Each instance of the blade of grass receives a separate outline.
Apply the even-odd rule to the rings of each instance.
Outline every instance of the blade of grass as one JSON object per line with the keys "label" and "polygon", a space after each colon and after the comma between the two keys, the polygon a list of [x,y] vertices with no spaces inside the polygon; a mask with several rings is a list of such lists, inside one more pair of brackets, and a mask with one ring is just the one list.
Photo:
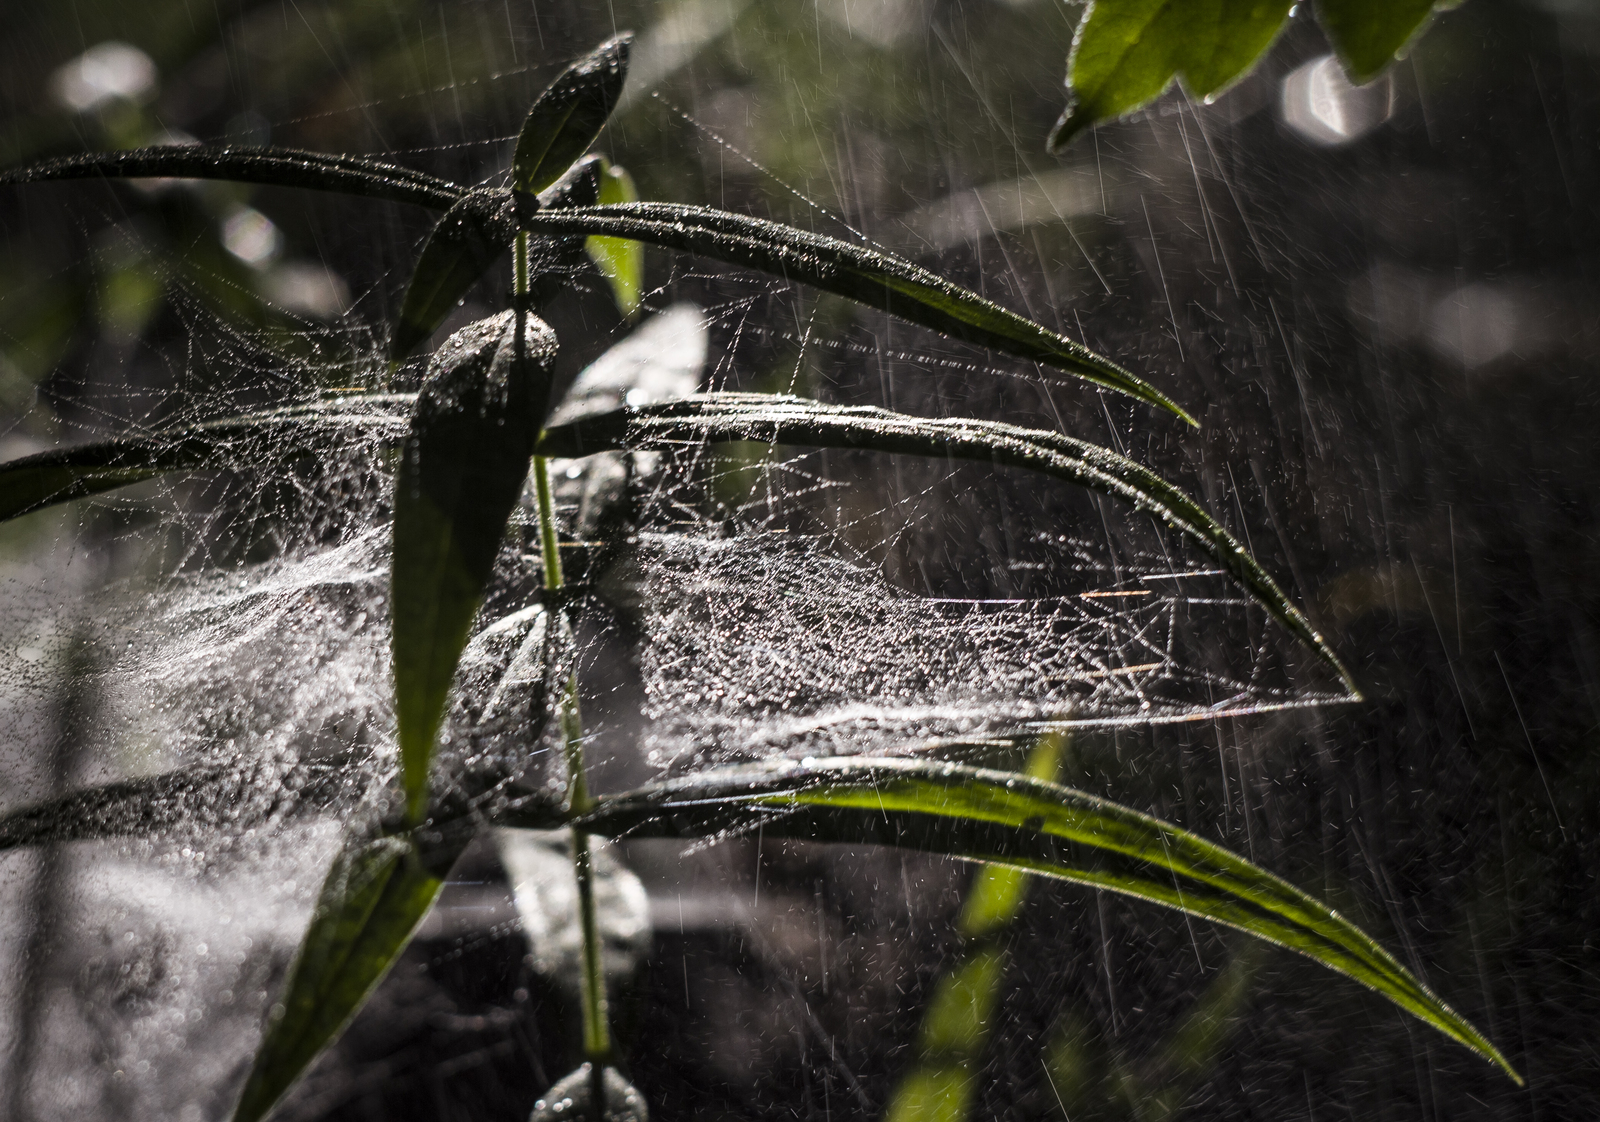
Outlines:
{"label": "blade of grass", "polygon": [[627,238],[707,256],[818,287],[955,338],[1049,365],[1167,410],[1195,425],[1194,419],[1162,393],[1118,365],[1079,344],[912,263],[881,251],[760,219],[709,208],[666,203],[644,202],[543,211],[530,217],[524,227],[535,232]]}
{"label": "blade of grass", "polygon": [[404,435],[415,395],[372,395],[337,398],[268,412],[168,430],[141,437],[121,438],[39,453],[0,464],[0,521],[172,472],[225,469],[270,471],[307,457],[329,457],[337,453],[341,442],[363,444],[396,442]]}
{"label": "blade of grass", "polygon": [[604,43],[566,69],[536,100],[522,126],[513,160],[513,177],[518,190],[539,192],[559,178],[572,163],[584,155],[598,135],[619,98],[626,77],[632,33],[624,33]]}
{"label": "blade of grass", "polygon": [[855,449],[969,460],[1037,471],[1131,503],[1138,510],[1149,511],[1192,540],[1292,633],[1310,646],[1336,671],[1353,696],[1358,691],[1334,651],[1240,542],[1184,493],[1139,464],[1104,448],[1056,433],[985,421],[912,417],[870,407],[832,406],[801,398],[725,393],[705,395],[595,415],[547,431],[540,446],[542,455],[572,456],[617,449],[663,449],[691,441],[742,441]]}
{"label": "blade of grass", "polygon": [[1056,784],[1006,773],[929,760],[840,758],[787,761],[713,771],[603,798],[594,812],[577,820],[585,829],[612,836],[697,837],[760,826],[769,835],[841,842],[886,844],[1001,864],[1123,894],[1228,925],[1296,951],[1361,983],[1501,1067],[1520,1084],[1520,1078],[1495,1048],[1365,933],[1293,885],[1189,832],[1126,807]]}
{"label": "blade of grass", "polygon": [[67,156],[0,171],[0,185],[75,179],[163,177],[225,180],[335,192],[413,204],[445,211],[467,190],[447,180],[372,158],[271,147],[262,148],[198,145],[174,145]]}

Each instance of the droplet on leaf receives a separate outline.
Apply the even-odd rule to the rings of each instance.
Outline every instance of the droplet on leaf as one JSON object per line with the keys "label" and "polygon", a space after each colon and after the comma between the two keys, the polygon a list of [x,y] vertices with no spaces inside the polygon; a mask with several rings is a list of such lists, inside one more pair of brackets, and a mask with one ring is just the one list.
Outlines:
{"label": "droplet on leaf", "polygon": [[604,1113],[595,1111],[592,1101],[594,1084],[592,1064],[586,1063],[553,1085],[535,1105],[529,1122],[595,1122],[648,1122],[648,1109],[642,1095],[613,1067],[604,1068]]}

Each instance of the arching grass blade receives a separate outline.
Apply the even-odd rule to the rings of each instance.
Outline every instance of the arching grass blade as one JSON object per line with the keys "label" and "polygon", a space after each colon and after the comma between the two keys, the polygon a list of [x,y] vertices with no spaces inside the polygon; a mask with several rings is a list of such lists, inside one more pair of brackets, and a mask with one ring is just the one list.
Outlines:
{"label": "arching grass blade", "polygon": [[293,149],[197,145],[175,145],[68,156],[0,171],[0,185],[71,179],[169,177],[225,180],[327,191],[415,204],[442,211],[453,205],[466,189],[441,178],[368,157],[328,154]]}
{"label": "arching grass blade", "polygon": [[855,844],[878,843],[992,862],[1134,897],[1228,925],[1298,952],[1363,984],[1520,1079],[1499,1051],[1365,933],[1295,886],[1193,834],[1129,808],[1057,784],[1008,773],[928,760],[833,758],[724,769],[661,783],[602,799],[598,809],[578,820],[583,829],[611,836],[698,837],[759,827],[768,835]]}
{"label": "arching grass blade", "polygon": [[1158,390],[1121,367],[1081,345],[910,262],[875,249],[756,218],[708,208],[667,203],[643,202],[539,212],[525,224],[529,230],[553,234],[568,233],[626,238],[695,253],[813,285],[955,338],[1049,365],[1165,409],[1193,424],[1193,418]]}
{"label": "arching grass blade", "polygon": [[233,1118],[235,1122],[259,1122],[321,1052],[335,1040],[404,950],[416,927],[432,905],[449,870],[472,835],[464,832],[430,839],[425,845],[409,836],[351,836],[325,880],[310,924],[291,969],[286,990],[269,1014],[264,1036]]}
{"label": "arching grass blade", "polygon": [[517,189],[537,193],[556,181],[572,163],[584,155],[600,132],[620,96],[626,76],[632,33],[624,33],[606,42],[566,69],[536,100],[522,126],[513,160],[513,177]]}
{"label": "arching grass blade", "polygon": [[411,823],[420,822],[427,806],[429,765],[458,661],[484,594],[509,514],[519,498],[537,436],[549,411],[555,339],[548,327],[534,317],[509,311],[474,324],[454,334],[434,356],[404,446],[395,486],[391,598],[396,705],[402,777]]}
{"label": "arching grass blade", "polygon": [[308,457],[336,456],[342,445],[398,441],[405,433],[415,395],[357,395],[169,430],[140,437],[128,437],[48,451],[0,464],[0,521],[173,472],[209,470],[271,470]]}
{"label": "arching grass blade", "polygon": [[1141,465],[1107,449],[1060,434],[988,421],[912,417],[874,408],[824,405],[807,399],[748,394],[712,394],[596,415],[547,432],[540,450],[545,455],[573,456],[601,450],[663,448],[692,441],[746,441],[843,448],[960,459],[1037,471],[1122,500],[1151,513],[1192,540],[1285,627],[1316,651],[1339,675],[1352,694],[1357,693],[1352,679],[1330,646],[1241,543],[1187,495]]}

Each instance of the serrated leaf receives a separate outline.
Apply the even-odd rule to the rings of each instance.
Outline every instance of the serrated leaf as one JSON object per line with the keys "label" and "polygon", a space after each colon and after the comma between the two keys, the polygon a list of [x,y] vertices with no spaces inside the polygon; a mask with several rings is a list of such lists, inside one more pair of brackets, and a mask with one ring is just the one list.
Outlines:
{"label": "serrated leaf", "polygon": [[434,356],[404,446],[395,487],[391,597],[396,704],[402,777],[411,821],[419,821],[427,804],[429,764],[456,667],[482,599],[508,518],[519,497],[536,440],[551,406],[551,377],[556,344],[553,332],[538,318],[509,311],[474,324],[454,334]]}
{"label": "serrated leaf", "polygon": [[225,180],[326,191],[411,203],[440,211],[449,208],[467,189],[438,177],[367,157],[319,153],[293,149],[197,145],[176,145],[86,154],[48,160],[0,172],[0,185],[71,179],[168,177]]}
{"label": "serrated leaf", "polygon": [[1166,409],[1194,424],[1193,418],[1149,384],[1087,348],[908,261],[874,249],[752,217],[709,208],[666,203],[645,202],[538,212],[527,221],[527,228],[550,234],[579,234],[627,238],[707,256],[818,287],[958,339],[1049,365]]}
{"label": "serrated leaf", "polygon": [[159,432],[146,436],[114,439],[39,453],[0,464],[0,521],[173,472],[205,470],[275,470],[307,457],[333,457],[342,445],[393,442],[404,436],[416,395],[371,395],[339,398]]}
{"label": "serrated leaf", "polygon": [[1083,19],[1074,38],[1067,74],[1069,105],[1049,136],[1049,150],[1059,153],[1081,131],[1099,121],[1124,115],[1155,99],[1179,76],[1193,97],[1213,97],[1246,73],[1272,43],[1288,14],[1293,0],[1096,0]]}
{"label": "serrated leaf", "polygon": [[584,155],[600,132],[620,96],[626,76],[632,33],[625,33],[609,40],[567,68],[535,101],[522,127],[513,159],[513,177],[517,189],[537,193],[556,181],[572,163]]}
{"label": "serrated leaf", "polygon": [[1365,933],[1293,885],[1193,834],[1108,800],[1038,779],[929,760],[840,758],[780,761],[708,772],[607,797],[577,824],[586,830],[615,837],[697,837],[760,827],[766,835],[853,844],[878,843],[1000,864],[1118,893],[1203,917],[1289,948],[1361,983],[1521,1079],[1491,1044]]}
{"label": "serrated leaf", "polygon": [[1321,656],[1336,671],[1354,696],[1357,688],[1333,650],[1238,540],[1183,492],[1135,462],[1102,447],[1056,433],[989,421],[911,417],[871,407],[828,406],[808,399],[751,394],[718,393],[599,414],[547,431],[539,447],[542,455],[571,456],[606,450],[666,449],[686,441],[748,441],[842,448],[969,460],[1036,471],[1112,496],[1153,514],[1197,544],[1279,622]]}
{"label": "serrated leaf", "polygon": [[295,959],[284,994],[272,1008],[262,1042],[233,1117],[234,1122],[259,1122],[319,1054],[339,1035],[404,950],[414,930],[433,903],[450,868],[472,835],[466,831],[420,844],[408,836],[354,836],[347,841],[324,882],[312,919]]}
{"label": "serrated leaf", "polygon": [[1452,7],[1460,1],[1437,3],[1432,0],[1317,0],[1315,7],[1319,22],[1353,82],[1364,83],[1376,78],[1424,28],[1434,12]]}
{"label": "serrated leaf", "polygon": [[[585,241],[586,251],[597,268],[606,279],[618,308],[626,319],[632,321],[638,317],[643,288],[643,246],[637,241],[619,238],[592,236]],[[598,202],[602,204],[632,203],[640,200],[637,187],[629,173],[623,167],[606,164],[601,177]]]}

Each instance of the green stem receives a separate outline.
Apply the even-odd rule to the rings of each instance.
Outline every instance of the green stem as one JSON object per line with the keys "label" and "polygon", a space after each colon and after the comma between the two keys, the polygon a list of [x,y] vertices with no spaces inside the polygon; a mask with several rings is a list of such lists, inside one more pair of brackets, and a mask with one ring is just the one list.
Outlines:
{"label": "green stem", "polygon": [[[604,1114],[603,1072],[612,1050],[608,1021],[601,946],[594,897],[593,859],[589,833],[573,827],[571,840],[581,925],[583,972],[581,983],[584,1051],[595,1072],[594,1097]],[[594,803],[587,787],[583,753],[583,732],[576,671],[568,679],[559,708],[559,727],[562,738],[569,785],[569,809],[575,816],[587,812]],[[564,585],[555,512],[547,458],[535,456],[532,465],[536,488],[545,589],[555,591]],[[524,297],[530,290],[527,233],[519,233],[515,245],[515,293]],[[559,625],[566,627],[564,616]]]}

